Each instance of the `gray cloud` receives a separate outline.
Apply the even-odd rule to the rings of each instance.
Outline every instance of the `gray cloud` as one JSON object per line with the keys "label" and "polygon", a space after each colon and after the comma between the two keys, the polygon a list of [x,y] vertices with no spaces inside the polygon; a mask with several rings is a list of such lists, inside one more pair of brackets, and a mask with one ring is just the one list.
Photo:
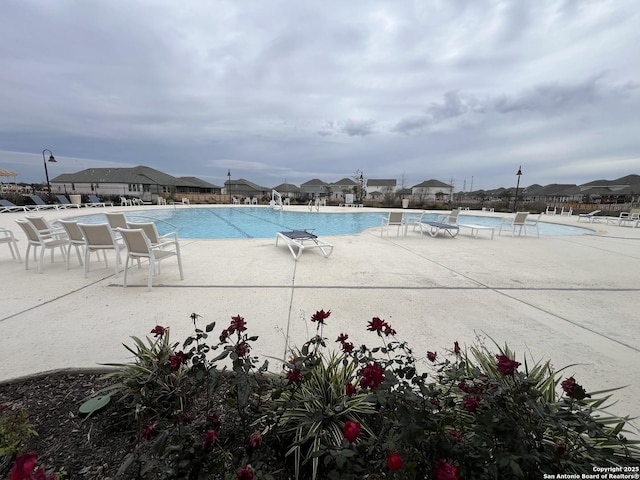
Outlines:
{"label": "gray cloud", "polygon": [[50,2],[35,0],[6,0],[0,8],[4,24],[0,32],[0,60],[4,66],[0,84],[0,166],[19,171],[19,181],[43,181],[41,150],[50,147],[61,161],[54,168],[59,174],[102,164],[147,165],[173,174],[196,175],[220,185],[231,167],[235,175],[270,186],[286,175],[289,181],[302,182],[316,176],[331,182],[362,168],[368,177],[404,177],[409,184],[436,177],[460,187],[473,176],[474,184],[489,188],[513,184],[515,167],[522,163],[529,183],[573,183],[628,174],[639,152],[640,66],[634,61],[640,33],[640,18],[633,0],[612,3],[545,0],[538,2],[447,1],[422,3],[369,1],[309,3],[204,1],[134,0],[115,6],[107,0]]}

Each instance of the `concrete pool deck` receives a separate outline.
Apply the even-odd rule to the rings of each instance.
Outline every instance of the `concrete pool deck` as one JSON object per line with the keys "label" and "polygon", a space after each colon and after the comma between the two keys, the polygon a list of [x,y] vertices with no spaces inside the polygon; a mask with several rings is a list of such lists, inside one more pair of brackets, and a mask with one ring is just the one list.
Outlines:
{"label": "concrete pool deck", "polygon": [[[551,359],[556,369],[571,365],[562,376],[572,376],[589,391],[628,386],[614,393],[617,403],[609,411],[632,416],[640,416],[640,335],[638,297],[640,290],[640,229],[597,223],[577,223],[578,217],[543,216],[543,220],[594,229],[593,235],[571,236],[489,236],[481,232],[477,240],[463,230],[456,238],[421,236],[410,228],[407,237],[397,237],[393,228],[388,236],[381,237],[379,227],[356,235],[322,237],[336,246],[328,259],[313,249],[304,253],[296,263],[285,245],[275,246],[276,239],[204,240],[180,239],[185,277],[181,282],[175,261],[166,261],[150,292],[146,288],[147,268],[129,270],[129,287],[122,289],[122,274],[114,278],[112,253],[107,269],[92,256],[91,271],[86,279],[73,251],[69,272],[58,251],[55,264],[46,253],[43,273],[38,275],[35,261],[26,272],[23,264],[12,259],[8,247],[0,244],[0,267],[4,284],[0,315],[0,381],[58,369],[95,368],[105,363],[130,361],[123,343],[131,344],[130,336],[145,337],[156,324],[170,327],[172,340],[181,341],[192,332],[191,312],[202,315],[200,326],[216,320],[215,338],[237,313],[246,319],[250,334],[259,336],[252,354],[282,358],[288,346],[300,346],[316,329],[308,320],[317,309],[332,310],[323,334],[331,341],[344,331],[355,344],[375,345],[377,337],[365,328],[374,315],[389,321],[400,340],[407,340],[419,358],[424,358],[428,349],[443,356],[457,339],[461,346],[472,344],[477,336],[485,336],[508,346],[529,362]],[[26,239],[15,221],[25,213],[0,213],[0,226],[14,231],[23,258],[26,252]],[[57,219],[102,212],[85,209],[38,212],[51,222]],[[133,207],[107,207],[108,211],[133,211]],[[320,211],[354,211],[329,207]]]}

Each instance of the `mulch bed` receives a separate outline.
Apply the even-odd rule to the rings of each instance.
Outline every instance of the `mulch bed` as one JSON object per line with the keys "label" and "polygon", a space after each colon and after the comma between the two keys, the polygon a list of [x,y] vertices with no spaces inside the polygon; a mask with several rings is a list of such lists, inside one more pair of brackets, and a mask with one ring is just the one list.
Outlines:
{"label": "mulch bed", "polygon": [[[0,403],[12,403],[26,408],[29,413],[31,425],[38,434],[27,441],[26,451],[35,451],[38,455],[38,464],[48,469],[65,470],[69,479],[99,479],[114,478],[126,454],[135,442],[135,426],[126,418],[124,409],[116,402],[112,402],[97,414],[87,417],[80,415],[79,408],[84,401],[107,384],[101,377],[104,372],[74,372],[64,371],[36,376],[7,383],[0,383]],[[0,471],[0,478],[8,477],[9,471]]]}

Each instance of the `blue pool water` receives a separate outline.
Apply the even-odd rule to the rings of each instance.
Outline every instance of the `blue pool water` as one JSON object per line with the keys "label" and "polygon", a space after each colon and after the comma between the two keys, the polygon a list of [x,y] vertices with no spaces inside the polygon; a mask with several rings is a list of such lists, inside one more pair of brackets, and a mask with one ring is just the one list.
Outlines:
{"label": "blue pool water", "polygon": [[[127,211],[126,216],[131,221],[155,221],[160,234],[176,230],[181,238],[218,238],[222,239],[239,238],[272,238],[277,232],[299,229],[313,229],[318,236],[355,234],[373,227],[380,227],[382,219],[387,217],[384,213],[358,212],[331,213],[278,210],[262,207],[222,207],[218,208],[186,208],[176,209]],[[546,223],[539,223],[540,235],[578,235],[592,233],[589,229]],[[459,223],[469,223],[494,226],[499,226],[501,217],[490,217],[461,214],[458,218]],[[106,217],[100,214],[78,218],[79,220],[94,223],[106,222]],[[429,214],[428,220],[436,220],[440,213]],[[407,211],[407,215],[419,217],[419,212],[412,214]]]}

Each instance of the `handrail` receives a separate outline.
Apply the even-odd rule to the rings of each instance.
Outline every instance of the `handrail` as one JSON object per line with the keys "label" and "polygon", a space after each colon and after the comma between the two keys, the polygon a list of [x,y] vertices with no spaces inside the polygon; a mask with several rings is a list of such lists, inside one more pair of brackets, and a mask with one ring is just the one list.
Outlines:
{"label": "handrail", "polygon": [[[272,189],[271,196],[272,196],[270,204],[271,208],[278,208],[283,211],[283,203],[281,194],[274,189]],[[277,198],[277,201],[274,199]]]}

